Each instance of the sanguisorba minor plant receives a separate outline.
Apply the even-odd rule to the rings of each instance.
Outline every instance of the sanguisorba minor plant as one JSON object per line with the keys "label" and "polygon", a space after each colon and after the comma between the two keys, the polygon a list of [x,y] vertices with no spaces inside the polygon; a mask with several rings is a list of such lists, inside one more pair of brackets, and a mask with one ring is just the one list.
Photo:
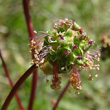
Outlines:
{"label": "sanguisorba minor plant", "polygon": [[63,20],[61,19],[57,22],[54,24],[53,29],[50,30],[50,31],[42,33],[40,36],[34,37],[31,41],[29,45],[30,49],[34,56],[32,62],[33,65],[29,68],[17,82],[12,89],[4,103],[2,107],[2,110],[6,110],[11,100],[16,92],[29,75],[37,68],[41,68],[43,72],[47,75],[51,75],[53,76],[51,85],[50,86],[52,89],[57,90],[61,88],[60,83],[61,85],[61,78],[60,74],[68,74],[71,76],[66,80],[70,79],[69,80],[66,86],[62,92],[52,110],[56,110],[56,108],[58,104],[65,92],[69,86],[71,84],[75,90],[82,90],[80,74],[78,73],[82,70],[99,70],[99,63],[98,65],[99,60],[100,52],[90,49],[95,43],[95,41],[91,40],[84,30],[75,22],[73,22],[70,20],[68,20],[67,18]]}

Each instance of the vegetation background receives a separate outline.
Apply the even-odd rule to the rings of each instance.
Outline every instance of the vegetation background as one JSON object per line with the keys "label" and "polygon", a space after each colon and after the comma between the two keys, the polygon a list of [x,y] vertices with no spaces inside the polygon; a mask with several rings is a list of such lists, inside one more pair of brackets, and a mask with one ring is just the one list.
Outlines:
{"label": "vegetation background", "polygon": [[[61,18],[67,18],[77,22],[88,34],[90,38],[96,41],[98,45],[98,49],[100,49],[101,44],[100,40],[102,36],[106,31],[110,30],[110,0],[30,0],[30,11],[34,28],[34,30],[39,31],[47,31],[51,29],[55,21]],[[31,57],[29,50],[28,43],[29,45],[29,40],[26,22],[25,23],[25,18],[23,13],[22,0],[0,0],[0,48],[10,73],[10,75],[14,83],[18,80],[21,75],[30,67]],[[71,93],[67,92],[64,96],[58,107],[58,110],[110,110],[110,58],[105,61],[100,61],[100,71],[91,71],[93,78],[97,73],[99,78],[96,78],[92,81],[88,81],[88,75],[90,71],[80,71],[82,81],[83,89],[78,96],[76,95],[74,89],[71,89]],[[62,90],[56,91],[51,90],[50,85],[51,81],[48,83],[46,83],[46,78],[51,79],[51,76],[47,77],[40,69],[39,71],[39,75],[37,92],[34,106],[34,110],[51,110],[52,106],[51,99],[57,99],[58,96]],[[7,78],[4,72],[1,60],[0,61],[0,109],[2,105],[8,94],[11,89]],[[30,95],[31,85],[32,74],[19,90],[18,93],[20,97],[25,108],[27,107]],[[18,106],[15,98],[13,98],[7,110],[18,110]],[[63,76],[62,87],[63,88],[67,80],[67,76]]]}

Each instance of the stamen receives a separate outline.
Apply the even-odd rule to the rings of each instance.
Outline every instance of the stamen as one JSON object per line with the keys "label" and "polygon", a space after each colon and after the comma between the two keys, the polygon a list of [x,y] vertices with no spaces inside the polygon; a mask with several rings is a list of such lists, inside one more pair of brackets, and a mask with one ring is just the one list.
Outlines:
{"label": "stamen", "polygon": [[97,79],[98,75],[98,74],[96,74],[95,76]]}
{"label": "stamen", "polygon": [[63,36],[59,34],[60,38],[63,40],[64,40]]}
{"label": "stamen", "polygon": [[67,56],[71,53],[70,52],[68,49],[65,53],[65,56]]}
{"label": "stamen", "polygon": [[75,50],[78,48],[75,44],[73,47],[74,51]]}
{"label": "stamen", "polygon": [[92,74],[89,74],[89,76],[88,80],[93,80]]}
{"label": "stamen", "polygon": [[70,76],[70,80],[71,84],[74,88],[76,90],[82,90],[81,81],[78,70],[76,69],[78,68],[73,65],[73,72]]}
{"label": "stamen", "polygon": [[61,88],[60,83],[61,85],[61,77],[58,77],[59,69],[57,62],[56,60],[53,64],[53,75],[52,84],[50,86],[51,88],[57,90]]}

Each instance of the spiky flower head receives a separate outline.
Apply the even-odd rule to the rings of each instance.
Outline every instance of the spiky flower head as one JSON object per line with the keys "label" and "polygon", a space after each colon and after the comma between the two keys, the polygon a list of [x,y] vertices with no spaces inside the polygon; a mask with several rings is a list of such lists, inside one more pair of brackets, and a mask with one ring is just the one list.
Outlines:
{"label": "spiky flower head", "polygon": [[70,80],[71,84],[76,90],[80,90],[82,89],[81,85],[81,81],[78,70],[84,69],[85,70],[89,69],[92,70],[92,69],[99,70],[99,65],[97,64],[93,64],[97,61],[98,63],[100,54],[97,52],[93,50],[90,50],[91,47],[94,46],[95,42],[92,40],[90,40],[88,35],[84,31],[76,22],[71,22],[73,21],[69,20],[67,18],[63,20],[62,19],[55,23],[53,29],[49,31],[42,35],[42,36],[44,39],[43,41],[39,41],[39,36],[32,40],[30,44],[31,51],[33,51],[35,57],[33,63],[34,63],[42,69],[45,74],[52,74],[53,76],[53,78],[51,88],[54,89],[58,89],[60,88],[61,78],[57,75],[61,74],[65,74],[70,73]]}

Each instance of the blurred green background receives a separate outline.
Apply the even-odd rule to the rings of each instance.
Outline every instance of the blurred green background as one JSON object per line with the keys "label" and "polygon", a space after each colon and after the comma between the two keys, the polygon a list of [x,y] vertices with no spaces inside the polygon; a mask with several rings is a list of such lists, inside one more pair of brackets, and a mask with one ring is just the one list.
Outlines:
{"label": "blurred green background", "polygon": [[[110,30],[110,0],[30,0],[30,11],[34,28],[34,30],[39,31],[47,31],[51,29],[55,21],[61,18],[67,18],[77,22],[88,34],[90,38],[96,41],[98,45],[98,49],[100,49],[100,41],[101,37],[106,31]],[[22,0],[0,0],[0,48],[10,73],[10,75],[14,83],[18,80],[21,75],[31,66],[30,61],[31,63],[31,56],[28,45],[29,43],[29,37],[25,20],[23,12]],[[82,81],[83,90],[81,91],[79,95],[76,95],[74,89],[71,89],[71,93],[67,92],[64,96],[57,109],[58,110],[110,110],[110,58],[105,61],[100,61],[100,71],[81,71],[80,73]],[[46,83],[46,78],[51,79],[51,75],[47,77],[40,69],[39,71],[39,75],[37,92],[34,106],[34,110],[51,110],[52,106],[51,99],[57,99],[62,89],[60,90],[56,92],[56,91],[51,90],[50,85],[51,81],[48,83]],[[7,78],[4,72],[1,60],[0,61],[0,109],[7,96],[11,89]],[[30,95],[31,85],[32,74],[22,86],[19,90],[18,93],[20,97],[25,108],[27,107]],[[14,97],[7,110],[18,110],[18,105]],[[63,88],[69,78],[69,75],[65,76],[62,76],[62,88]],[[92,81],[88,81],[88,75],[90,72],[93,74],[94,80]],[[95,74],[98,74],[98,78],[94,78]]]}

